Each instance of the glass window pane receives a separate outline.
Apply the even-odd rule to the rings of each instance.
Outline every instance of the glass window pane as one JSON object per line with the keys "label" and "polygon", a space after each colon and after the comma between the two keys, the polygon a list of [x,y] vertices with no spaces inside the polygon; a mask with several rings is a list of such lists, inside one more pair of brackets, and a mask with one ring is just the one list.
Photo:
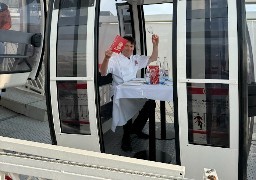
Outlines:
{"label": "glass window pane", "polygon": [[168,69],[169,74],[168,72],[170,78],[172,79],[172,32],[173,22],[172,24],[173,18],[173,4],[171,3],[165,3],[161,4],[143,5],[145,23],[146,37],[146,41],[147,55],[151,55],[152,49],[153,51],[152,38],[152,34],[150,33],[154,33],[159,36],[160,42],[158,46],[158,57],[159,55],[158,61],[160,62],[152,62],[151,64],[153,65],[159,63],[163,68]]}
{"label": "glass window pane", "polygon": [[116,2],[114,1],[105,0],[101,0],[100,8],[99,27],[99,34],[98,47],[99,51],[98,55],[99,59],[99,65],[100,63],[101,65],[105,55],[105,52],[111,45],[116,35],[120,35],[119,28],[119,22],[118,20]]}
{"label": "glass window pane", "polygon": [[210,1],[206,0],[196,0],[198,1],[187,0],[187,12],[186,16],[187,38],[186,56],[187,60],[187,78],[196,79],[229,79],[229,65],[228,42],[228,13],[227,0],[214,0]]}
{"label": "glass window pane", "polygon": [[[8,10],[7,10],[9,14],[11,19],[10,20],[8,19],[10,26],[5,26],[6,31],[7,30],[11,29],[10,30],[26,32],[41,33],[45,30],[42,29],[43,22],[42,11],[41,3],[40,0],[23,0],[25,1],[15,0],[9,1],[5,0],[0,2],[6,4],[8,8]],[[5,10],[4,14],[0,12],[0,16],[1,16],[8,13]]]}
{"label": "glass window pane", "polygon": [[77,7],[79,3],[80,5],[78,6],[82,7],[90,7],[94,5],[94,1],[96,0],[61,0],[61,1],[58,5],[57,2],[59,1],[55,1],[55,3],[56,3],[54,7],[57,8],[60,6],[63,8],[73,7]]}
{"label": "glass window pane", "polygon": [[[4,37],[6,36],[5,40],[0,41],[0,73],[23,72],[29,72],[34,65],[38,59],[33,57],[37,57],[36,53],[40,53],[39,47],[35,52],[35,48],[27,41],[23,42],[16,41],[16,36],[21,36],[18,32],[29,33],[39,33],[43,34],[44,29],[43,26],[43,20],[41,4],[40,0],[28,0],[24,1],[16,0],[9,1],[0,1],[1,10],[0,11],[0,30],[7,30],[2,32]],[[16,35],[12,36],[8,36],[3,33],[8,33],[8,30],[11,30]]]}
{"label": "glass window pane", "polygon": [[229,85],[223,84],[207,84],[187,83],[187,97],[188,103],[187,107],[188,111],[188,125],[189,129],[188,136],[189,143],[195,144],[224,147],[228,148],[230,144],[229,139],[230,134],[229,129],[230,120],[229,105]]}
{"label": "glass window pane", "polygon": [[58,33],[57,56],[57,77],[86,77],[87,73],[86,72],[86,63],[87,57],[86,59],[87,31],[87,22],[88,8],[83,6],[83,4],[80,0],[75,3],[76,6],[66,8],[65,3],[60,4],[60,8],[58,28]]}
{"label": "glass window pane", "polygon": [[59,105],[59,115],[61,127],[61,133],[80,134],[89,135],[91,134],[90,127],[89,115],[88,106],[87,85],[86,82],[69,81],[65,82],[61,81],[62,82],[57,82],[58,95]]}
{"label": "glass window pane", "polygon": [[34,48],[30,45],[18,43],[9,43],[5,42],[5,43],[0,42],[0,72],[1,74],[8,73],[23,72],[27,72],[31,71],[31,67],[27,58],[23,58],[25,57],[29,57],[33,55]]}

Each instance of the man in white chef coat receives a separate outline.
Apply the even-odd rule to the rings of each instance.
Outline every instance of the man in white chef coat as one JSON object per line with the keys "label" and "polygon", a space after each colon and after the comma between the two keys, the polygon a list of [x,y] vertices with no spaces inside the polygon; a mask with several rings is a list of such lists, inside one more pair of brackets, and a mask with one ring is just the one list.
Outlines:
{"label": "man in white chef coat", "polygon": [[[129,41],[124,45],[123,51],[119,54],[113,53],[111,49],[106,50],[104,59],[100,69],[101,75],[104,76],[111,72],[113,79],[112,85],[111,96],[115,95],[114,94],[114,90],[116,86],[122,84],[135,78],[136,78],[137,71],[145,67],[152,62],[157,60],[158,54],[158,49],[159,39],[158,35],[153,34],[152,37],[153,50],[151,56],[137,55],[133,55],[134,50],[135,46],[135,41],[133,37],[129,36],[124,36],[123,38]],[[123,135],[121,148],[125,151],[132,151],[130,136],[132,133],[136,134],[139,138],[146,139],[150,136],[142,132],[142,130],[147,122],[148,116],[148,103],[146,102],[139,114],[132,124],[132,120],[128,120],[126,124],[123,127],[124,131]]]}

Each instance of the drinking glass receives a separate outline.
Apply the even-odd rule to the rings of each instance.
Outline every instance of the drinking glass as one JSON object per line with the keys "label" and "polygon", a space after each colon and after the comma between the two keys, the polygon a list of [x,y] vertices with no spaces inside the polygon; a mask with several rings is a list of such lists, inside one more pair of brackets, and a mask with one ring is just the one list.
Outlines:
{"label": "drinking glass", "polygon": [[152,34],[153,36],[154,32],[153,34],[153,30],[152,26],[149,26],[147,29],[148,33]]}

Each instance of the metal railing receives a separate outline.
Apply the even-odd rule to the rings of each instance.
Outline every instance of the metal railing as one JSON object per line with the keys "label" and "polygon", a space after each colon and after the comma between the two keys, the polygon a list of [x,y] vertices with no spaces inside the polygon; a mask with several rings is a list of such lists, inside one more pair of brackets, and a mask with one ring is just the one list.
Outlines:
{"label": "metal railing", "polygon": [[185,179],[185,167],[176,165],[168,164],[163,165],[162,163],[155,162],[136,159],[89,151],[45,144],[3,137],[0,136],[0,179],[5,179],[7,176],[13,180],[30,179],[62,179],[60,180],[71,179],[129,179],[141,180],[148,179],[165,179],[172,180]]}
{"label": "metal railing", "polygon": [[[43,62],[42,65],[42,66],[38,76],[36,80],[28,80],[25,85],[24,87],[42,95],[44,95],[45,91],[45,67]],[[13,69],[15,62],[15,58],[9,57],[5,57],[7,58],[4,58],[1,67],[2,71],[10,71]],[[5,49],[5,54],[15,55],[17,53],[18,45],[17,43],[4,43]]]}
{"label": "metal railing", "polygon": [[45,70],[44,61],[42,64],[41,71],[40,69],[39,74],[36,80],[28,80],[25,85],[25,88],[29,89],[33,91],[42,95],[44,95],[45,91]]}

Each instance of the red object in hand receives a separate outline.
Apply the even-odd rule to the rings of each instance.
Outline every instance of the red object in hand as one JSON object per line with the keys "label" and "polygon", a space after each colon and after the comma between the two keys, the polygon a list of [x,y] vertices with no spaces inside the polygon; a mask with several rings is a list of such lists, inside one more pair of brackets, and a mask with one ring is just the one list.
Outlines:
{"label": "red object in hand", "polygon": [[153,66],[149,66],[150,76],[150,84],[159,84],[159,66],[155,66],[157,65]]}
{"label": "red object in hand", "polygon": [[5,180],[11,180],[13,179],[9,176],[5,176]]}
{"label": "red object in hand", "polygon": [[129,40],[127,40],[122,37],[118,35],[117,35],[114,40],[110,48],[113,52],[118,53],[119,53],[123,50],[125,45],[128,41]]}

